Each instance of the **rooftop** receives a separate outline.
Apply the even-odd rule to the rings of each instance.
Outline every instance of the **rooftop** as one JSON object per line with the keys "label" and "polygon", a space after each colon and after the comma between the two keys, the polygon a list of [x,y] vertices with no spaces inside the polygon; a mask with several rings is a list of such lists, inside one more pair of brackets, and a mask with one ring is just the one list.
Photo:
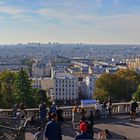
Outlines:
{"label": "rooftop", "polygon": [[76,77],[68,73],[56,73],[55,78],[58,79],[75,79]]}

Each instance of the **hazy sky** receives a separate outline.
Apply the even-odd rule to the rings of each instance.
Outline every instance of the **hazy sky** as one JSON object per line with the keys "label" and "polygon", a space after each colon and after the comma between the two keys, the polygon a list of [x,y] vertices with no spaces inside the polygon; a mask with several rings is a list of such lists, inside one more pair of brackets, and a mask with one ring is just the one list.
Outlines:
{"label": "hazy sky", "polygon": [[19,43],[36,42],[45,43],[49,42],[76,43],[78,42],[85,43],[116,44],[123,43],[130,44],[140,44],[140,0],[0,0],[0,44]]}

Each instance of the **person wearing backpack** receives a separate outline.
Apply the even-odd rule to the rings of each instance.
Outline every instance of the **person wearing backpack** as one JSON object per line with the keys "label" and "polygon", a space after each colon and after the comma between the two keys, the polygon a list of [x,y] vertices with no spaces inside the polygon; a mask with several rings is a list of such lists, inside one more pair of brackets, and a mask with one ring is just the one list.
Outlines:
{"label": "person wearing backpack", "polygon": [[39,126],[38,130],[37,134],[36,132],[33,138],[33,140],[43,140],[43,132],[42,132],[40,127]]}

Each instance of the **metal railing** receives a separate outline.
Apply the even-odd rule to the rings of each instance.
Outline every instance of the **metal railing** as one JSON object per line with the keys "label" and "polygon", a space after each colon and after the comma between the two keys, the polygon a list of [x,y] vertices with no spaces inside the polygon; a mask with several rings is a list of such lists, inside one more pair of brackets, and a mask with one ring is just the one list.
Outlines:
{"label": "metal railing", "polygon": [[0,118],[0,140],[25,140],[25,128],[27,121],[26,119],[21,119],[9,118],[3,117],[5,118]]}

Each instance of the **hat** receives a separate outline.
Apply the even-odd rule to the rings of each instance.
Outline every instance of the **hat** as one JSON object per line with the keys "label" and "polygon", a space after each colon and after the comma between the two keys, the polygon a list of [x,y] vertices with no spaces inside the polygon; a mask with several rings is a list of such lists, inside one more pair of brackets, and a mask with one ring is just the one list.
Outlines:
{"label": "hat", "polygon": [[82,132],[86,132],[87,131],[87,127],[86,123],[81,123],[80,125],[80,129]]}

